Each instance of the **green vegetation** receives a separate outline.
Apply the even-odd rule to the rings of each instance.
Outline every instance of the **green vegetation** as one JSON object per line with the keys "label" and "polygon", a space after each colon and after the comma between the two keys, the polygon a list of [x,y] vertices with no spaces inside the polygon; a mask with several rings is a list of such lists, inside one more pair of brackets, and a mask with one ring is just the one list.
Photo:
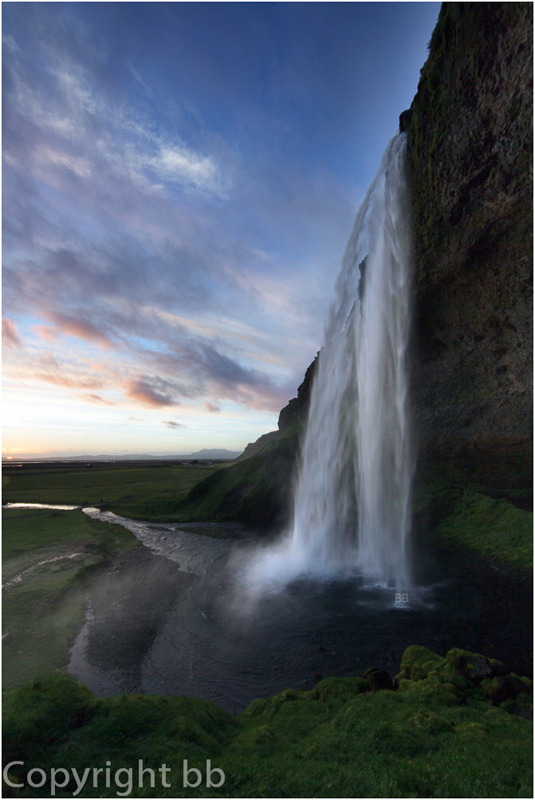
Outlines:
{"label": "green vegetation", "polygon": [[177,519],[173,512],[190,489],[198,482],[219,469],[221,465],[208,466],[156,465],[133,466],[115,465],[95,462],[91,468],[78,465],[44,464],[4,469],[3,502],[17,503],[78,504],[104,507],[118,514],[137,519],[164,521]]}
{"label": "green vegetation", "polygon": [[[50,768],[76,768],[80,777],[85,769],[103,767],[111,761],[111,785],[106,789],[102,772],[98,786],[92,788],[92,773],[79,796],[115,796],[128,790],[128,768],[133,769],[132,796],[191,797],[531,797],[532,727],[530,721],[507,712],[531,709],[531,681],[506,674],[502,664],[475,654],[453,649],[444,659],[423,647],[410,647],[403,656],[398,691],[369,692],[366,680],[353,678],[323,680],[311,691],[285,690],[274,697],[255,701],[241,714],[234,717],[208,701],[179,697],[129,696],[101,700],[69,677],[57,676],[6,694],[4,709],[4,762],[24,761],[24,766],[11,767],[11,782],[24,781],[29,770],[39,766],[49,778],[42,789],[21,788],[16,796],[50,796]],[[227,776],[223,787],[205,787],[206,759]],[[204,777],[198,788],[183,787],[183,758]],[[156,786],[151,790],[148,773],[140,790],[138,786],[138,760],[156,771]],[[57,796],[71,796],[77,785],[72,778],[70,784],[57,790]],[[169,769],[166,789],[157,770],[164,762]],[[113,781],[117,769],[124,770],[118,776],[120,786]]]}
{"label": "green vegetation", "polygon": [[319,353],[309,366],[295,397],[280,412],[277,430],[264,435],[254,443],[248,445],[243,454],[224,470],[210,476],[193,487],[183,502],[177,506],[176,512],[181,520],[191,519],[217,521],[238,520],[259,530],[279,527],[287,522],[291,509],[293,483],[303,432],[305,428],[314,376],[318,362]]}
{"label": "green vegetation", "polygon": [[531,571],[533,563],[533,514],[530,508],[532,504],[532,460],[531,441],[489,442],[472,447],[463,445],[457,449],[435,450],[421,464],[415,494],[414,508],[417,531],[422,538],[450,549],[470,551],[523,572]]}
{"label": "green vegetation", "polygon": [[303,428],[303,421],[295,420],[290,426],[268,441],[261,450],[248,458],[231,465],[195,485],[182,503],[176,507],[182,520],[188,519],[217,521],[238,520],[258,528],[271,528],[286,521],[291,499],[293,472],[299,449],[300,438]]}
{"label": "green vegetation", "polygon": [[503,499],[494,499],[483,495],[464,492],[453,504],[452,512],[438,525],[435,531],[442,541],[461,546],[521,568],[531,569],[533,565],[533,513],[520,509]]}
{"label": "green vegetation", "polygon": [[90,546],[102,555],[107,555],[113,550],[133,545],[136,541],[130,532],[120,526],[101,522],[90,518],[80,510],[68,511],[53,511],[46,509],[3,509],[2,557],[4,564],[4,578],[8,569],[5,562],[14,557],[36,549],[69,542],[74,546]]}
{"label": "green vegetation", "polygon": [[85,604],[84,587],[87,578],[121,551],[140,546],[134,536],[122,527],[91,519],[81,511],[64,512],[44,510],[12,509],[3,511],[3,684],[7,687],[21,686],[38,675],[46,675],[65,666],[68,658],[68,650],[82,625]]}

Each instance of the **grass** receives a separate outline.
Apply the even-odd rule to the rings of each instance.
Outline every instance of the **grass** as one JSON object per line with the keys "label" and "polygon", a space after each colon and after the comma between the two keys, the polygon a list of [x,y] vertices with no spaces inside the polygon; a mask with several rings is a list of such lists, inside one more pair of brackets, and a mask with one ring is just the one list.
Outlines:
{"label": "grass", "polygon": [[140,546],[134,536],[124,528],[91,519],[81,511],[62,512],[45,510],[4,509],[2,546],[3,564],[3,686],[13,688],[34,679],[36,675],[47,675],[67,665],[69,648],[83,623],[85,603],[84,585],[87,578],[121,551]]}
{"label": "grass", "polygon": [[462,447],[456,452],[433,451],[419,466],[414,501],[415,528],[421,540],[432,541],[449,549],[473,552],[493,561],[525,573],[532,570],[533,559],[532,464],[532,442],[489,442],[476,448]]}
{"label": "grass", "polygon": [[119,526],[93,520],[80,510],[68,511],[53,511],[45,509],[3,509],[2,557],[4,562],[14,557],[30,551],[49,546],[68,542],[95,545],[100,552],[107,552],[136,542],[131,533]]}
{"label": "grass", "polygon": [[138,467],[95,463],[91,468],[62,464],[54,465],[50,464],[19,468],[4,468],[3,483],[3,502],[21,503],[77,504],[103,506],[121,515],[139,519],[162,521],[162,517],[168,517],[195,484],[220,469],[221,465],[208,466],[156,465]]}
{"label": "grass", "polygon": [[[323,679],[311,692],[286,690],[272,698],[255,700],[244,713],[234,717],[209,701],[183,697],[129,696],[101,699],[62,672],[67,662],[68,650],[83,621],[85,580],[123,550],[140,545],[126,529],[90,519],[80,511],[4,510],[4,581],[23,574],[23,579],[5,589],[4,608],[4,762],[24,761],[10,770],[11,780],[25,782],[29,769],[42,768],[48,778],[42,788],[4,786],[4,797],[49,797],[51,769],[103,769],[94,788],[91,777],[78,796],[229,797],[452,797],[531,797],[531,722],[507,712],[531,708],[531,682],[506,673],[501,664],[455,650],[444,659],[423,648],[408,648],[402,661],[397,691],[368,692],[364,678]],[[8,482],[6,500],[44,502],[70,503],[99,497],[114,508],[162,508],[195,486],[203,468],[160,467],[77,470],[71,468],[16,475]],[[435,535],[465,547],[486,548],[506,559],[527,560],[527,513],[504,498],[493,499],[472,490],[458,472],[431,471],[417,501],[419,513],[428,515]],[[252,456],[247,484],[257,493],[266,477]],[[226,775],[224,786],[206,786],[206,760]],[[203,776],[199,787],[183,786],[184,759]],[[210,477],[210,484],[230,490],[231,467]],[[138,762],[155,771],[155,787],[151,788],[148,772],[141,788],[137,785]],[[77,787],[72,779],[56,796],[72,796]],[[111,761],[111,785],[105,787],[105,762]],[[169,768],[165,787],[157,770],[163,763]],[[280,457],[280,443],[272,457]]]}
{"label": "grass", "polygon": [[[272,698],[256,700],[241,714],[234,717],[208,701],[179,697],[134,696],[100,699],[69,677],[58,676],[6,694],[4,709],[4,763],[17,759],[25,764],[11,768],[12,782],[24,781],[29,769],[39,766],[49,777],[51,767],[77,768],[79,776],[89,767],[99,768],[111,761],[111,787],[105,788],[103,772],[96,787],[87,784],[79,796],[116,796],[130,787],[132,796],[179,797],[531,797],[532,732],[530,722],[490,703],[481,687],[485,685],[479,670],[498,674],[503,665],[463,651],[452,651],[443,659],[422,648],[409,648],[403,658],[401,675],[416,669],[416,677],[400,678],[400,690],[369,692],[363,679],[327,679],[308,692],[286,690]],[[148,772],[141,789],[138,784],[138,762],[156,771],[165,762],[169,770],[165,788],[157,771],[155,787],[151,790]],[[202,774],[199,788],[183,786],[184,759]],[[225,774],[223,786],[206,787],[206,760]],[[530,682],[524,679],[515,690],[519,702],[530,708]],[[21,788],[17,796],[51,796],[49,779],[41,789]],[[71,796],[76,787],[72,778],[69,785],[57,791],[57,796]],[[213,783],[219,783],[221,775],[216,772]]]}
{"label": "grass", "polygon": [[[85,603],[84,585],[92,573],[112,561],[119,552],[140,545],[132,534],[120,526],[93,520],[80,510],[66,512],[44,509],[4,509],[2,550],[4,590],[3,641],[3,685],[9,688],[20,686],[40,675],[48,675],[65,667],[68,661],[68,651],[83,623]],[[168,465],[132,466],[97,464],[90,468],[78,465],[45,464],[3,469],[3,501],[14,503],[81,504],[109,508],[119,514],[135,518],[161,521],[173,516],[172,512],[195,484],[217,471],[220,467]]]}
{"label": "grass", "polygon": [[179,507],[179,512],[184,518],[215,521],[238,520],[259,530],[277,528],[286,523],[291,505],[291,495],[303,426],[303,420],[297,419],[264,446],[259,452],[208,477],[194,486]]}
{"label": "grass", "polygon": [[494,499],[477,493],[465,492],[453,504],[452,512],[436,528],[436,534],[442,541],[475,551],[523,569],[533,569],[533,516],[532,512],[517,508],[505,499]]}

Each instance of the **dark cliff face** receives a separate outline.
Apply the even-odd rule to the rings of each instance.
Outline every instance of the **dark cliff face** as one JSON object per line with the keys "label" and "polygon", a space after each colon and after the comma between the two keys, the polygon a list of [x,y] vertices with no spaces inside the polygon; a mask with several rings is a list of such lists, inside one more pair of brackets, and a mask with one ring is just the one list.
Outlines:
{"label": "dark cliff face", "polygon": [[414,400],[417,428],[424,439],[457,437],[483,439],[494,437],[531,435],[532,386],[532,3],[507,3],[444,3],[430,43],[430,51],[410,112],[404,112],[400,123],[408,132],[409,171],[414,207],[413,219],[417,281],[415,303],[415,338],[417,345],[414,374]]}
{"label": "dark cliff face", "polygon": [[290,400],[288,404],[280,412],[278,423],[278,427],[281,432],[287,430],[296,423],[304,425],[307,419],[310,402],[313,380],[316,370],[320,353],[318,353],[313,361],[307,369],[302,383],[298,388],[297,397]]}

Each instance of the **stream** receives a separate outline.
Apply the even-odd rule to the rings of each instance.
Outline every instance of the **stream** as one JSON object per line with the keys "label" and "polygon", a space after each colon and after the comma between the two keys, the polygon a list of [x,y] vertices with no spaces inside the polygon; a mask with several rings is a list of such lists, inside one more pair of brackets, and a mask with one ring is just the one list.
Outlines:
{"label": "stream", "polygon": [[[514,673],[530,675],[532,667],[531,634],[531,582],[520,583],[475,558],[421,552],[417,585],[404,602],[395,602],[394,591],[364,585],[359,578],[302,578],[277,591],[257,593],[247,580],[248,556],[260,546],[253,533],[233,524],[154,524],[131,520],[91,508],[84,509],[88,516],[127,527],[145,547],[119,553],[111,569],[94,577],[88,587],[86,620],[70,651],[69,672],[102,697],[128,693],[190,695],[210,699],[232,712],[242,711],[254,698],[273,695],[287,687],[309,689],[322,677],[360,674],[372,665],[396,675],[404,648],[412,644],[424,645],[440,654],[455,646],[502,660]],[[205,534],[217,532],[219,539]]]}

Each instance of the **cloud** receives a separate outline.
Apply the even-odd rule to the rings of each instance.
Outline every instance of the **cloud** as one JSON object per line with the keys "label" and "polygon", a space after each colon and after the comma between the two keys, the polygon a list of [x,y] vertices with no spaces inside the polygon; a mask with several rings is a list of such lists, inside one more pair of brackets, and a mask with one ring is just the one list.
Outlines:
{"label": "cloud", "polygon": [[[23,51],[7,48],[4,147],[7,159],[4,180],[11,202],[5,209],[5,308],[11,318],[30,314],[36,321],[32,331],[52,348],[58,364],[54,369],[33,366],[43,380],[68,386],[121,391],[132,401],[151,408],[171,406],[185,398],[205,404],[206,412],[215,413],[223,399],[251,408],[278,411],[295,389],[318,344],[306,328],[314,303],[302,278],[308,257],[301,255],[290,263],[284,249],[310,239],[301,219],[314,218],[314,248],[321,241],[326,208],[338,222],[343,199],[335,186],[313,184],[303,166],[273,170],[271,155],[245,162],[234,138],[228,144],[221,133],[211,130],[195,108],[189,113],[190,127],[182,126],[186,113],[173,98],[164,95],[153,72],[146,79],[135,57],[116,70],[115,53],[102,45],[106,38],[75,22],[75,16],[32,6],[34,39],[30,20],[21,25]],[[64,338],[70,336],[106,350],[108,369],[93,385],[89,363],[72,365],[77,344]],[[317,319],[310,328],[318,337]]]}
{"label": "cloud", "polygon": [[23,169],[27,169],[37,177],[76,194],[80,184],[70,182],[66,173],[71,173],[72,178],[84,179],[91,196],[88,178],[112,192],[134,190],[150,195],[180,186],[191,192],[220,196],[228,184],[212,155],[181,141],[175,130],[172,138],[163,130],[156,129],[150,117],[139,110],[142,104],[117,103],[109,81],[100,72],[95,63],[85,64],[81,53],[70,52],[66,39],[58,39],[53,53],[49,43],[41,38],[32,64],[19,51],[9,47],[4,56],[6,79],[4,94],[5,109],[4,153],[9,163]]}
{"label": "cloud", "polygon": [[10,51],[13,52],[20,49],[17,44],[13,36],[5,36],[2,41],[4,46]]}
{"label": "cloud", "polygon": [[5,347],[17,349],[22,347],[22,342],[19,336],[16,323],[6,318],[2,318],[2,340]]}
{"label": "cloud", "polygon": [[220,181],[217,170],[211,157],[203,157],[186,148],[160,144],[158,156],[148,162],[155,170],[161,179],[168,181],[176,181],[180,183],[191,184],[200,188],[215,192],[219,191]]}
{"label": "cloud", "polygon": [[91,177],[91,166],[86,158],[72,156],[60,151],[55,150],[48,146],[42,146],[35,149],[35,154],[36,160],[44,164],[49,163],[64,168],[73,172],[76,176],[86,178]]}
{"label": "cloud", "polygon": [[205,401],[204,406],[209,412],[214,413],[218,413],[221,411],[221,407],[217,404],[213,403],[209,401]]}
{"label": "cloud", "polygon": [[141,379],[136,380],[131,380],[127,381],[124,387],[124,394],[132,400],[146,406],[158,407],[176,405],[178,404],[173,397],[164,394],[153,386],[146,380]]}
{"label": "cloud", "polygon": [[105,399],[99,395],[95,393],[87,393],[85,394],[79,395],[81,398],[89,402],[94,403],[108,405],[117,405],[113,402]]}
{"label": "cloud", "polygon": [[58,330],[50,326],[44,325],[35,325],[31,327],[35,333],[42,339],[45,341],[52,341],[57,340],[58,336]]}
{"label": "cloud", "polygon": [[81,317],[76,318],[59,312],[47,312],[46,316],[53,321],[62,332],[67,335],[77,337],[105,348],[111,347],[111,343],[107,335],[97,328],[95,324],[88,320]]}
{"label": "cloud", "polygon": [[167,427],[171,429],[183,428],[186,427],[182,424],[175,421],[170,420],[168,421],[162,421],[162,424],[166,425]]}

